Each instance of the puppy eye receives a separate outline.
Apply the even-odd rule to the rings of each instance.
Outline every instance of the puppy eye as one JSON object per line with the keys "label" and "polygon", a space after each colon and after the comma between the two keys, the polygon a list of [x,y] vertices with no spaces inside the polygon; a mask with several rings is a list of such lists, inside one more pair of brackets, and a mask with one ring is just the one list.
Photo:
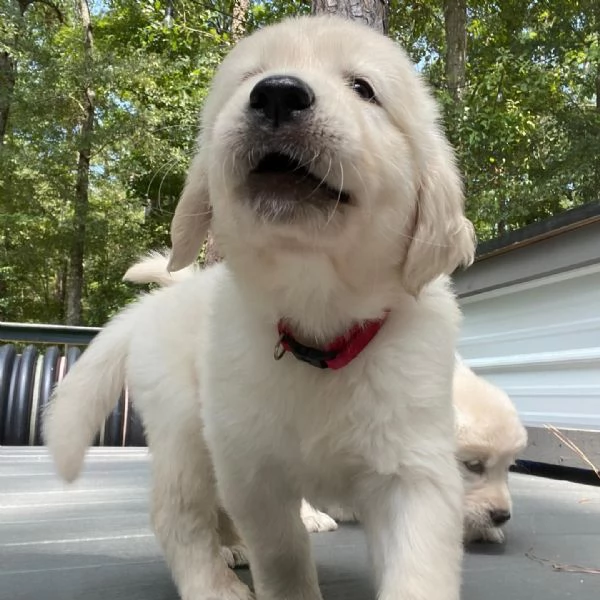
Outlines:
{"label": "puppy eye", "polygon": [[359,78],[353,78],[350,83],[353,90],[360,98],[368,102],[377,102],[377,100],[373,89],[369,83],[363,79]]}
{"label": "puppy eye", "polygon": [[471,472],[477,474],[482,475],[485,471],[485,466],[483,462],[478,460],[472,460],[470,461],[464,461],[463,464],[466,469]]}

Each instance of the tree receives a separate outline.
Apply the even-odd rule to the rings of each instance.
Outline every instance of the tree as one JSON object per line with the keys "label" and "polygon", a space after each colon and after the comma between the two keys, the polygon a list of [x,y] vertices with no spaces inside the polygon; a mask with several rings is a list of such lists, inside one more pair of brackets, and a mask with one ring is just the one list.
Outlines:
{"label": "tree", "polygon": [[312,0],[312,12],[315,14],[337,14],[349,19],[361,21],[366,24],[383,33],[387,33],[388,29],[387,4],[386,0]]}
{"label": "tree", "polygon": [[[130,0],[115,0],[90,16],[93,21],[93,61],[85,63],[81,16],[67,3],[64,22],[59,23],[43,5],[35,3],[22,20],[14,10],[7,31],[19,31],[19,46],[15,54],[21,65],[13,96],[10,124],[0,168],[0,319],[66,322],[71,255],[76,243],[76,193],[87,189],[87,214],[78,222],[85,223],[83,254],[84,277],[81,292],[82,323],[101,324],[136,293],[120,281],[123,272],[141,252],[168,244],[168,227],[196,138],[197,114],[216,65],[228,44],[228,32],[218,33],[219,13],[214,10],[198,11],[196,2],[179,3],[180,17],[171,28],[164,23],[164,6],[157,2],[150,5]],[[94,91],[95,115],[88,148],[85,135],[85,91]],[[9,45],[11,37],[0,38],[0,51]],[[82,179],[89,154],[88,182]]]}
{"label": "tree", "polygon": [[13,38],[3,43],[0,49],[0,152],[3,145],[8,126],[8,121],[17,75],[17,63],[16,54],[19,48],[19,30],[18,21],[22,21],[28,9],[36,2],[46,8],[51,10],[59,22],[63,22],[63,15],[59,8],[49,0],[10,0],[6,4],[14,18],[15,12],[18,16],[17,23],[8,20],[3,24],[4,34],[8,38]]}
{"label": "tree", "polygon": [[444,0],[444,17],[446,44],[445,63],[445,76],[450,95],[456,104],[460,102],[466,79],[467,10],[466,0]]}
{"label": "tree", "polygon": [[84,284],[84,259],[86,236],[87,217],[89,206],[89,176],[92,148],[92,138],[95,116],[95,93],[93,89],[93,33],[88,0],[79,0],[79,11],[83,33],[83,82],[81,94],[81,114],[77,127],[79,131],[77,168],[74,200],[73,231],[70,254],[67,295],[66,324],[79,325],[82,321],[82,300]]}

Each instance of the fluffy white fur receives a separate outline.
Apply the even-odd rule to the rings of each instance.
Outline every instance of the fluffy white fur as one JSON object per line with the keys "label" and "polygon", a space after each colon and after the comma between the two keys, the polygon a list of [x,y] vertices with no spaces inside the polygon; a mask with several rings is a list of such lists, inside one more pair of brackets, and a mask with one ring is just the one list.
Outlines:
{"label": "fluffy white fur", "polygon": [[[477,375],[457,356],[453,384],[453,402],[455,410],[456,456],[462,470],[464,489],[464,524],[463,539],[465,543],[476,542],[503,543],[505,536],[502,526],[511,518],[512,502],[509,486],[509,469],[527,443],[527,432],[520,419],[515,407],[506,393],[488,381]],[[350,522],[360,520],[356,509],[335,505],[319,507],[338,522]]]}
{"label": "fluffy white fur", "polygon": [[504,541],[504,533],[501,528],[502,523],[494,523],[495,515],[503,515],[507,521],[512,511],[512,502],[508,482],[509,468],[527,444],[527,433],[512,402],[505,392],[476,374],[459,358],[456,368],[453,387],[453,391],[456,419],[457,456],[462,465],[465,488],[465,525],[464,536],[466,541],[488,541],[498,543]]}
{"label": "fluffy white fur", "polygon": [[[167,270],[168,258],[168,253],[162,253],[154,251],[129,268],[122,280],[140,284],[156,283],[162,287],[169,286],[189,278],[199,270],[197,265],[191,265],[172,274]],[[337,530],[336,520],[331,516],[313,507],[304,499],[301,506],[301,517],[306,527],[309,532],[325,532]],[[235,565],[242,565],[247,563],[241,546],[237,548]]]}
{"label": "fluffy white fur", "polygon": [[[512,512],[512,501],[508,482],[509,468],[527,444],[527,433],[512,402],[505,392],[477,375],[457,355],[453,384],[453,401],[455,410],[456,454],[462,470],[465,490],[464,539],[466,543],[478,541],[501,543],[505,537],[501,526],[493,522],[494,515],[504,513],[508,521]],[[130,268],[123,279],[140,284],[157,283],[162,286],[170,285],[192,276],[198,267],[192,266],[172,274],[167,271],[168,253],[153,252]],[[334,531],[337,527],[336,522],[352,522],[360,519],[355,510],[337,505],[322,507],[325,512],[319,511],[303,500],[301,515],[309,532]]]}
{"label": "fluffy white fur", "polygon": [[[450,148],[440,131],[436,106],[405,55],[393,42],[358,24],[328,17],[295,19],[261,30],[238,44],[221,65],[204,109],[199,147],[173,221],[171,270],[187,267],[194,260],[211,222],[224,262],[142,299],[104,328],[59,387],[45,423],[46,439],[61,474],[71,480],[80,469],[84,453],[126,378],[143,418],[154,459],[153,521],[184,600],[247,599],[251,595],[227,567],[220,546],[236,547],[222,504],[246,542],[258,600],[322,600],[307,532],[300,515],[302,496],[314,504],[339,503],[356,507],[361,515],[376,576],[379,600],[458,600],[462,549],[462,485],[456,461],[451,391],[455,344],[461,315],[444,275],[473,260],[473,228],[464,217],[461,185]],[[284,318],[302,342],[322,345],[358,321],[379,317],[391,310],[384,326],[363,352],[341,371],[318,370],[287,355],[276,363],[277,322]],[[296,76],[315,93],[309,107],[276,126],[248,103],[257,82],[270,75]],[[285,173],[260,170],[261,161],[271,152],[284,153],[303,166]],[[376,102],[358,94],[355,79],[366,79],[375,90]]]}
{"label": "fluffy white fur", "polygon": [[166,287],[183,280],[189,279],[199,268],[195,265],[190,265],[176,272],[170,272],[167,270],[168,258],[168,254],[154,251],[129,268],[123,277],[123,281],[128,281],[139,284],[148,284],[152,283],[160,285],[162,287]]}
{"label": "fluffy white fur", "polygon": [[[464,491],[464,541],[502,543],[506,537],[501,526],[512,516],[512,500],[509,487],[509,469],[527,443],[527,433],[512,402],[506,393],[488,381],[477,375],[457,356],[453,385],[453,401],[455,410],[456,454],[463,475]],[[359,520],[359,516],[354,509],[338,506],[320,507],[338,522]]]}

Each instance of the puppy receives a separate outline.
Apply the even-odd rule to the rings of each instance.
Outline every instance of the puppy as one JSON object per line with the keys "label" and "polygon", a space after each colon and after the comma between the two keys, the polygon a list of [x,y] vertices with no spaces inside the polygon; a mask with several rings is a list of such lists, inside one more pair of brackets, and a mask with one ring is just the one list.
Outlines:
{"label": "puppy", "polygon": [[453,392],[456,419],[457,455],[461,465],[465,486],[465,516],[464,537],[466,542],[481,541],[500,543],[505,539],[501,527],[511,518],[512,504],[508,483],[509,468],[527,444],[527,433],[512,402],[503,391],[474,373],[459,357],[454,375]]}
{"label": "puppy", "polygon": [[[455,429],[457,442],[456,455],[463,475],[464,491],[464,524],[463,539],[465,543],[478,542],[502,543],[506,539],[502,527],[511,517],[512,501],[509,486],[509,468],[527,444],[527,433],[512,402],[505,392],[477,375],[457,356],[453,385],[453,400],[455,411]],[[359,516],[354,509],[338,506],[319,507],[337,522],[354,522],[359,520]]]}
{"label": "puppy", "polygon": [[225,261],[146,297],[116,317],[97,337],[58,388],[45,423],[45,436],[61,475],[70,480],[79,472],[84,453],[126,378],[143,418],[153,457],[154,524],[183,599],[249,599],[250,593],[229,571],[220,551],[230,529],[227,515],[231,515],[247,547],[258,600],[322,600],[307,532],[300,517],[301,500],[357,506],[366,532],[380,600],[459,600],[462,547],[462,484],[456,461],[451,386],[460,312],[445,275],[473,260],[474,230],[464,216],[462,188],[451,150],[440,130],[436,105],[404,53],[391,41],[362,25],[332,17],[303,17],[262,29],[236,45],[218,70],[204,108],[199,142],[173,222],[170,270],[179,270],[194,262],[210,224]]}
{"label": "puppy", "polygon": [[[146,284],[153,283],[163,287],[169,286],[192,277],[198,270],[198,265],[192,265],[171,274],[167,269],[168,259],[168,253],[162,253],[154,251],[128,269],[122,280],[138,284]],[[313,507],[303,499],[301,510],[301,517],[306,527],[309,532],[325,532],[337,530],[337,523],[331,516]],[[238,544],[235,555],[235,560],[230,566],[242,566],[247,563],[242,545]]]}
{"label": "puppy", "polygon": [[[453,400],[455,411],[455,427],[457,443],[456,455],[462,469],[465,489],[464,542],[468,543],[478,541],[502,543],[505,537],[501,527],[511,518],[512,504],[508,483],[509,468],[526,445],[527,434],[509,397],[502,390],[475,374],[457,355],[453,384]],[[151,283],[167,286],[192,276],[196,268],[190,267],[174,273],[167,272],[168,256],[155,251],[130,268],[123,279],[140,284]],[[331,531],[337,529],[336,522],[352,522],[360,519],[354,510],[338,506],[325,507],[323,512],[316,509],[304,500],[301,513],[305,525],[310,532]]]}

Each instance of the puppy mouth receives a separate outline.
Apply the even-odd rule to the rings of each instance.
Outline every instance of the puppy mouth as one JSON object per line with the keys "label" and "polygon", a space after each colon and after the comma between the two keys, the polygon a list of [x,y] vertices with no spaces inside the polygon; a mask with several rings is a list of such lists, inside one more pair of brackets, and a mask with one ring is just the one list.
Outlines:
{"label": "puppy mouth", "polygon": [[282,201],[307,202],[313,204],[323,203],[330,200],[342,205],[350,203],[350,195],[342,189],[336,189],[327,183],[326,177],[320,178],[313,174],[307,165],[292,156],[282,152],[268,152],[250,172],[248,178],[248,184],[252,195],[268,195],[274,200],[278,198]]}

